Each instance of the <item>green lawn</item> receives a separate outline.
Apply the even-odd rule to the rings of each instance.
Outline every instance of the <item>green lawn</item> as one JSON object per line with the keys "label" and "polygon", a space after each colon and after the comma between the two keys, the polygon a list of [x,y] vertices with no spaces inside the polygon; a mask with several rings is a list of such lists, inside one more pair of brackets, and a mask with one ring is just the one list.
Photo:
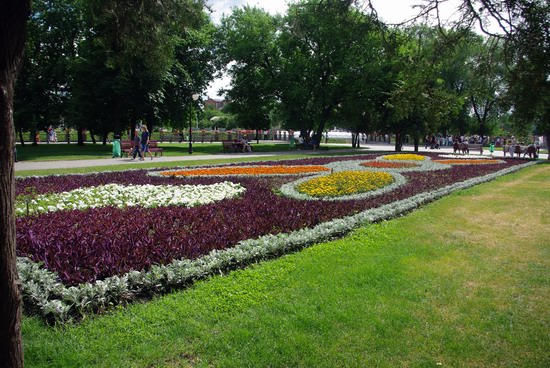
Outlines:
{"label": "green lawn", "polygon": [[211,165],[229,163],[237,163],[267,161],[294,159],[308,157],[305,153],[297,153],[277,157],[273,156],[257,157],[248,157],[244,156],[231,158],[217,158],[213,156],[207,160],[203,159],[181,161],[161,162],[157,160],[147,161],[140,163],[139,167],[132,168],[125,164],[117,165],[112,165],[85,167],[79,167],[60,169],[26,170],[14,172],[17,177],[21,177],[37,175],[72,174],[107,171],[122,171],[130,169],[140,169],[163,168],[181,167],[201,165]]}
{"label": "green lawn", "polygon": [[[17,145],[18,160],[23,161],[41,161],[74,160],[112,158],[112,144],[104,145],[98,142],[97,144],[87,143],[83,146],[79,146],[76,144],[43,144],[33,145],[29,143],[22,145]],[[289,151],[301,152],[290,148],[289,144],[285,143],[265,143],[261,141],[258,144],[253,141],[252,146],[254,153],[265,152],[274,152]],[[193,150],[194,154],[207,155],[214,155],[223,153],[222,143],[218,142],[212,143],[193,143]],[[159,143],[159,147],[163,148],[163,155],[168,156],[183,156],[188,155],[188,143]],[[329,148],[336,148],[340,149],[351,148],[349,145],[332,146]]]}
{"label": "green lawn", "polygon": [[[24,146],[18,146],[18,160],[23,161],[46,161],[100,159],[106,159],[106,165],[80,168],[53,169],[17,171],[16,176],[46,175],[57,174],[68,174],[106,171],[119,171],[128,169],[128,165],[108,165],[108,160],[112,158],[112,145],[88,144],[81,146],[74,144],[42,144],[35,146],[28,144]],[[193,145],[194,155],[202,155],[213,156],[207,159],[207,164],[217,164],[237,162],[250,162],[272,160],[283,160],[307,157],[313,152],[289,149],[288,144],[278,143],[265,143],[253,144],[254,153],[285,152],[285,154],[278,157],[273,156],[259,157],[248,157],[244,155],[236,155],[231,158],[217,158],[216,154],[223,154],[222,143],[198,143]],[[164,162],[160,162],[156,160],[148,161],[139,165],[140,169],[175,167],[199,165],[205,165],[204,158],[199,160]],[[188,145],[175,143],[166,143],[158,145],[164,149],[164,156],[188,156]],[[349,145],[342,146],[332,145],[326,149],[321,150],[323,155],[334,155],[357,154]],[[375,153],[375,150],[368,153]],[[349,153],[344,151],[349,149]]]}
{"label": "green lawn", "polygon": [[442,199],[402,218],[362,228],[343,239],[318,245],[297,253],[197,283],[191,288],[61,328],[46,327],[36,318],[23,318],[23,333],[26,367],[437,367],[550,367],[550,316],[548,305],[550,298],[550,164],[541,164]]}

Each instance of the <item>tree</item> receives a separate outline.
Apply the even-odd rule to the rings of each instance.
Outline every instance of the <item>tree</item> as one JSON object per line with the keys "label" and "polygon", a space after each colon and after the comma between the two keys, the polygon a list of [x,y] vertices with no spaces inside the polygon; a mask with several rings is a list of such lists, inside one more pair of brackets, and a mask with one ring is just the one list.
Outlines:
{"label": "tree", "polygon": [[199,12],[194,19],[191,15],[185,16],[189,23],[177,24],[179,30],[175,30],[176,37],[174,55],[174,61],[164,79],[162,88],[154,98],[153,111],[156,118],[175,128],[181,128],[181,122],[187,119],[189,107],[193,105],[192,95],[206,89],[209,82],[213,79],[214,71],[215,28],[204,12]]}
{"label": "tree", "polygon": [[398,74],[398,80],[395,88],[391,91],[388,106],[392,108],[393,126],[398,136],[407,133],[413,136],[415,151],[418,151],[420,138],[427,134],[435,134],[440,128],[452,115],[457,113],[460,105],[460,100],[458,96],[446,88],[442,72],[442,65],[445,57],[444,46],[439,40],[434,29],[426,26],[417,26],[409,28],[403,35],[399,52],[401,63],[397,66]]}
{"label": "tree", "polygon": [[358,44],[358,38],[367,29],[360,31],[355,26],[359,26],[355,14],[351,11],[352,1],[321,1],[305,0],[290,5],[285,21],[281,38],[281,48],[284,61],[281,80],[285,85],[280,87],[282,108],[288,118],[295,118],[302,135],[306,140],[312,131],[315,143],[319,143],[326,126],[335,109],[344,97],[339,77],[345,66],[346,58],[352,54]]}
{"label": "tree", "polygon": [[204,1],[180,0],[163,1],[141,0],[137,2],[96,0],[81,3],[85,29],[79,45],[79,56],[73,63],[74,83],[71,104],[72,120],[81,128],[87,128],[102,133],[105,142],[107,132],[114,131],[118,133],[129,128],[134,129],[138,122],[146,122],[152,132],[153,125],[162,119],[171,122],[184,119],[184,110],[192,104],[191,93],[202,91],[212,78],[213,71],[211,51],[213,27],[204,10]]}
{"label": "tree", "polygon": [[0,301],[0,366],[12,368],[23,367],[23,354],[21,336],[21,293],[17,270],[16,259],[15,191],[14,166],[14,139],[13,108],[14,88],[24,49],[27,19],[30,11],[30,1],[12,0],[0,0],[0,7],[0,60],[0,130],[5,133],[0,136],[0,233]]}
{"label": "tree", "polygon": [[[546,0],[460,0],[458,7],[460,17],[452,23],[454,28],[473,27],[477,26],[484,34],[500,38],[504,41],[504,47],[507,65],[510,70],[508,82],[509,101],[512,105],[514,120],[518,130],[525,130],[535,125],[538,131],[546,136],[546,143],[550,138],[550,71],[550,16],[550,3]],[[437,13],[437,20],[443,19],[439,16],[439,0],[428,0],[423,3],[420,10],[420,14]]]}
{"label": "tree", "polygon": [[104,131],[109,131],[110,126],[117,134],[129,126],[133,127],[140,116],[144,118],[149,99],[160,87],[160,80],[170,66],[174,45],[170,32],[166,31],[166,24],[170,24],[174,3],[170,1],[162,3],[154,1],[142,0],[132,4],[122,1],[95,0],[81,3],[85,30],[79,46],[79,56],[74,65],[74,94],[72,100],[72,119],[78,127]]}
{"label": "tree", "polygon": [[496,121],[503,105],[503,98],[505,95],[505,76],[506,70],[500,42],[496,39],[491,39],[485,44],[482,50],[470,64],[472,72],[469,90],[469,98],[477,124],[476,133],[481,136],[485,136],[491,132],[490,124],[491,120]]}
{"label": "tree", "polygon": [[342,69],[339,77],[342,87],[342,100],[335,109],[333,116],[329,122],[334,126],[346,129],[352,133],[352,144],[354,148],[359,147],[361,134],[368,134],[384,128],[387,115],[387,109],[385,105],[389,97],[387,91],[391,90],[392,86],[395,81],[395,76],[392,69],[393,65],[392,50],[395,46],[392,37],[382,28],[363,35],[361,39],[362,48],[345,60],[346,65]]}
{"label": "tree", "polygon": [[281,66],[280,89],[281,111],[293,128],[298,127],[306,140],[312,131],[316,144],[330,121],[352,119],[351,125],[364,126],[365,117],[378,117],[369,110],[378,108],[386,78],[383,71],[386,53],[382,39],[385,29],[370,16],[359,9],[355,1],[302,1],[289,6],[282,30],[280,40],[282,60]]}
{"label": "tree", "polygon": [[219,46],[218,55],[220,64],[226,68],[232,80],[232,88],[225,92],[230,102],[230,112],[234,114],[238,125],[244,128],[257,130],[270,128],[270,114],[276,101],[277,93],[276,84],[280,62],[277,40],[277,34],[280,22],[277,16],[273,16],[259,8],[246,6],[241,9],[235,9],[231,15],[223,18],[218,32]]}
{"label": "tree", "polygon": [[546,1],[534,1],[529,3],[521,1],[522,6],[518,10],[519,21],[514,32],[511,36],[507,50],[513,66],[510,72],[509,83],[509,95],[513,105],[513,121],[519,127],[525,130],[532,128],[540,135],[545,136],[546,143],[550,146],[550,16],[550,3]]}
{"label": "tree", "polygon": [[492,135],[502,115],[507,114],[506,93],[506,71],[501,40],[493,37],[485,37],[467,30],[459,32],[447,32],[445,37],[440,40],[447,45],[442,62],[442,77],[448,90],[456,95],[460,100],[458,114],[454,115],[449,123],[442,125],[445,130],[461,135],[476,134],[483,136]]}
{"label": "tree", "polygon": [[14,120],[22,144],[24,144],[22,133],[29,130],[33,139],[35,131],[45,130],[48,125],[58,125],[66,115],[67,101],[70,95],[70,64],[75,54],[80,31],[77,11],[73,0],[34,0],[32,4],[32,11],[28,26],[25,53],[17,81],[14,105]]}

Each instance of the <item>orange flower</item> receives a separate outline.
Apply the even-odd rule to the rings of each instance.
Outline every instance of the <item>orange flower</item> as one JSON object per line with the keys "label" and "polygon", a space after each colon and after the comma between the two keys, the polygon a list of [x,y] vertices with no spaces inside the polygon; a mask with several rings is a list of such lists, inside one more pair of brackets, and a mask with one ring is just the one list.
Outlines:
{"label": "orange flower", "polygon": [[361,166],[379,168],[405,168],[418,167],[419,165],[415,163],[411,162],[394,162],[374,161],[370,161],[372,162],[367,162],[361,163]]}
{"label": "orange flower", "polygon": [[203,168],[161,172],[160,174],[164,176],[211,176],[234,175],[295,175],[328,171],[330,170],[324,166],[316,165],[304,165],[288,166],[279,165],[275,166],[246,166],[224,167]]}

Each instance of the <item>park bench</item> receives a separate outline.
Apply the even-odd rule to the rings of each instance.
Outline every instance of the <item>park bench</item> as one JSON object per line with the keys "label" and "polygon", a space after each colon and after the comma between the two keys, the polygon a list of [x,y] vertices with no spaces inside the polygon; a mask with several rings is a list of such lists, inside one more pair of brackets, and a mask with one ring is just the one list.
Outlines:
{"label": "park bench", "polygon": [[455,142],[453,145],[453,149],[454,153],[470,154],[470,150],[473,153],[478,152],[483,155],[483,146],[482,144],[472,143],[464,143],[466,142],[461,143]]}
{"label": "park bench", "polygon": [[[132,154],[134,146],[133,141],[132,141],[125,140],[121,141],[121,156],[125,156],[128,157]],[[161,157],[163,154],[163,149],[159,147],[158,146],[158,141],[151,141],[153,140],[149,141],[149,151],[157,156],[160,152]]]}
{"label": "park bench", "polygon": [[183,140],[183,139],[182,135],[176,134],[160,134],[160,143],[162,143],[165,141],[169,142],[170,143],[177,142],[181,143]]}
{"label": "park bench", "polygon": [[121,143],[121,156],[124,157],[124,156],[129,157],[133,150],[133,141],[126,140],[122,140]]}
{"label": "park bench", "polygon": [[161,157],[163,154],[163,149],[159,147],[158,146],[158,141],[154,140],[150,140],[149,143],[149,152],[154,153],[156,157],[160,152]]}
{"label": "park bench", "polygon": [[222,140],[223,150],[224,153],[229,152],[242,152],[243,150],[243,146],[241,142],[232,140]]}
{"label": "park bench", "polygon": [[467,145],[468,149],[468,155],[470,152],[475,153],[483,154],[483,145],[478,143],[471,143]]}

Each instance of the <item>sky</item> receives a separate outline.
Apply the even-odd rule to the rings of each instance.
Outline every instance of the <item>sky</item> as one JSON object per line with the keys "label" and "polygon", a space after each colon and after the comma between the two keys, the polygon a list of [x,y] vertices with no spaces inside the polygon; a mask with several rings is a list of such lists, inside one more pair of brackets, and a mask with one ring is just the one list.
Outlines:
{"label": "sky", "polygon": [[[233,8],[238,8],[246,5],[259,7],[273,14],[279,13],[283,14],[286,12],[288,0],[271,0],[267,1],[249,0],[209,0],[208,2],[213,12],[211,16],[214,23],[218,24],[223,15],[229,15]],[[373,5],[381,19],[387,23],[399,23],[409,19],[417,14],[418,10],[413,9],[413,5],[422,3],[422,0],[371,0]],[[220,99],[221,97],[217,95],[217,91],[221,88],[226,87],[229,83],[229,78],[225,77],[214,81],[205,93],[210,97]],[[452,3],[456,3],[457,0],[447,0],[446,13],[450,15],[454,10]]]}

